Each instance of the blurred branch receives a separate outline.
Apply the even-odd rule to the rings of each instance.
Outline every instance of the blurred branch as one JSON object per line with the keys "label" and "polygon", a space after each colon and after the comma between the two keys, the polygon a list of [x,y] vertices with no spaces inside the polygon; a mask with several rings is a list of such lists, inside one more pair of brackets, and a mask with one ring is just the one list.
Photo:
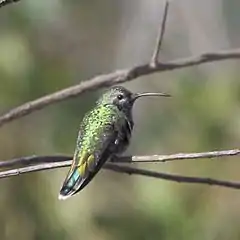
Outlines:
{"label": "blurred branch", "polygon": [[14,3],[19,1],[21,0],[0,0],[0,8],[7,5],[11,3]]}
{"label": "blurred branch", "polygon": [[[240,189],[240,182],[224,181],[210,178],[192,177],[163,173],[143,169],[135,168],[127,166],[121,166],[116,164],[108,163],[103,166],[104,170],[105,169],[111,170],[116,172],[130,174],[145,176],[154,178],[167,180],[182,183],[195,183],[211,185],[218,186],[226,187],[236,189]],[[64,167],[70,166],[72,162],[69,156],[45,156],[41,157],[35,156],[30,157],[22,158],[6,161],[13,164],[11,166],[15,165],[24,164],[28,164],[31,159],[31,164],[36,163],[39,165],[17,168],[0,172],[0,178],[4,178],[13,176],[17,176],[26,173],[46,170]],[[228,152],[232,155],[231,151],[235,151],[236,150],[231,150]],[[208,153],[203,153],[204,157]],[[38,163],[44,161],[48,163]],[[192,154],[187,154],[185,156],[189,156]],[[137,156],[133,158],[138,158]],[[193,157],[189,158],[192,159]]]}
{"label": "blurred branch", "polygon": [[114,72],[108,74],[102,75],[97,76],[91,79],[70,87],[42,97],[24,104],[11,110],[4,114],[0,116],[0,127],[7,123],[16,119],[20,118],[33,112],[58,102],[71,98],[76,97],[87,91],[93,90],[97,89],[101,87],[107,87],[112,85],[121,83],[133,80],[140,77],[158,72],[168,71],[201,64],[209,62],[219,61],[229,59],[240,59],[240,49],[231,49],[233,50],[215,52],[202,54],[198,56],[190,57],[163,63],[164,62],[158,63],[153,67],[148,64],[141,65],[128,69],[118,70]]}

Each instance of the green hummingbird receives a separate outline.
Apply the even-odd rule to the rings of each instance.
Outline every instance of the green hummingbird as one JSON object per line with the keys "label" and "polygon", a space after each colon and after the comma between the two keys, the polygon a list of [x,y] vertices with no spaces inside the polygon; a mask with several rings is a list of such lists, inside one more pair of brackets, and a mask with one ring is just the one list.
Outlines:
{"label": "green hummingbird", "polygon": [[64,200],[75,194],[85,187],[93,178],[107,160],[112,160],[117,156],[124,152],[128,146],[130,142],[131,135],[133,128],[132,108],[135,101],[139,98],[145,96],[160,96],[169,97],[169,94],[161,93],[134,93],[121,86],[114,86],[104,93],[98,100],[95,107],[84,116],[82,123],[81,123],[72,164],[65,180],[60,190],[59,199]]}

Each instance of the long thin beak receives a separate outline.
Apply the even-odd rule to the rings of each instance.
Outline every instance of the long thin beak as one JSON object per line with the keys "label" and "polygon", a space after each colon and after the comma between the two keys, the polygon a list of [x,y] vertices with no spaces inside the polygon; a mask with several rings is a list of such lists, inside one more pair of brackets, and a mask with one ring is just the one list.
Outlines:
{"label": "long thin beak", "polygon": [[139,98],[141,97],[150,96],[156,96],[167,97],[171,97],[171,95],[166,93],[153,93],[149,92],[147,93],[140,93],[134,94],[133,98],[133,102],[134,101]]}

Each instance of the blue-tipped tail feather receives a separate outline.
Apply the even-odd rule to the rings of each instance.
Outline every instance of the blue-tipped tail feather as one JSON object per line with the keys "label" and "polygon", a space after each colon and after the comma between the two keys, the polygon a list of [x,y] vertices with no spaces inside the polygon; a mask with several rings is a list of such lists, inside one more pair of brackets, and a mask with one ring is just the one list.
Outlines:
{"label": "blue-tipped tail feather", "polygon": [[[64,200],[72,196],[84,188],[92,179],[100,169],[104,163],[106,161],[99,161],[95,166],[94,163],[94,158],[93,157],[89,159],[88,160],[88,161],[79,166],[75,166],[71,168],[69,172],[65,181],[64,182],[62,187],[58,198],[61,200]],[[107,155],[105,158],[103,155],[103,159],[107,159]]]}
{"label": "blue-tipped tail feather", "polygon": [[80,175],[80,174],[77,168],[72,171],[72,172],[67,178],[64,182],[59,194],[59,200],[64,200],[70,197],[79,191],[80,191],[81,186],[84,180]]}

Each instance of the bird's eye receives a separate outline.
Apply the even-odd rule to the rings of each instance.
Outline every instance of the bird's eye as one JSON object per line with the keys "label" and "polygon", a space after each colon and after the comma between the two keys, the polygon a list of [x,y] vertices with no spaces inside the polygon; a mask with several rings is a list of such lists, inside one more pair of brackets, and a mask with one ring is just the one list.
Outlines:
{"label": "bird's eye", "polygon": [[118,100],[119,100],[123,99],[123,95],[120,94],[117,96]]}

